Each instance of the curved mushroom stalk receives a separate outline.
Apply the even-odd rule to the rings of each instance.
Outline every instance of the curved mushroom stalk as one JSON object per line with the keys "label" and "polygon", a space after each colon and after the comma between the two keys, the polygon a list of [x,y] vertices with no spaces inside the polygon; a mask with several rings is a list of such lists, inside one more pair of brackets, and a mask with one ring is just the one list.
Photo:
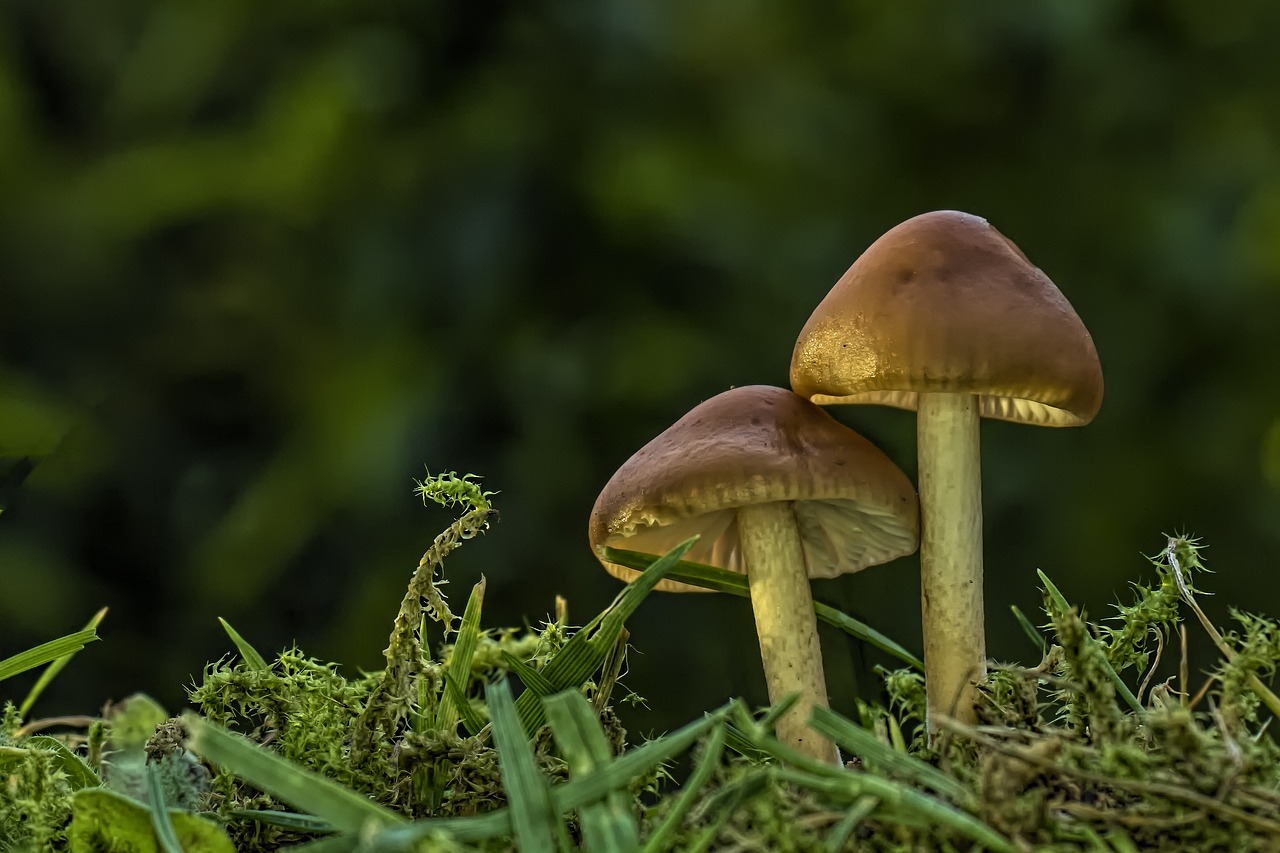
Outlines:
{"label": "curved mushroom stalk", "polygon": [[841,759],[836,745],[809,727],[807,722],[814,706],[828,707],[828,699],[814,608],[805,563],[803,546],[791,502],[777,502],[740,507],[737,518],[770,704],[776,704],[793,694],[800,694],[798,703],[778,721],[776,732],[780,740],[813,759],[839,764]]}

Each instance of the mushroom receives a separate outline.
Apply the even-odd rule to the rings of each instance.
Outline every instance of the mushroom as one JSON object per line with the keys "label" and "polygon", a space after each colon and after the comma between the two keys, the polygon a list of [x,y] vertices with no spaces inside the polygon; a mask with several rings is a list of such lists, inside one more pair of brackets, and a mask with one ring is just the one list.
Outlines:
{"label": "mushroom", "polygon": [[[600,549],[607,546],[662,554],[693,535],[701,535],[685,558],[747,574],[770,701],[774,704],[797,692],[800,702],[778,722],[777,736],[803,753],[822,761],[839,762],[836,747],[806,726],[811,707],[828,704],[809,578],[852,573],[915,551],[918,541],[918,503],[910,480],[874,445],[787,389],[749,385],[729,390],[700,404],[632,456],[605,485],[592,511],[589,532],[591,546],[609,573],[628,580],[638,573],[605,560]],[[670,591],[701,591],[698,587],[665,580],[656,587]]]}
{"label": "mushroom", "polygon": [[950,210],[915,216],[881,236],[854,263],[813,312],[795,344],[790,376],[794,391],[815,403],[876,403],[917,410],[919,489],[922,521],[921,574],[925,667],[930,718],[941,712],[968,723],[975,720],[976,683],[985,675],[979,416],[1044,426],[1076,426],[1090,423],[1100,407],[1104,380],[1091,336],[1061,291],[1010,241],[980,217]]}

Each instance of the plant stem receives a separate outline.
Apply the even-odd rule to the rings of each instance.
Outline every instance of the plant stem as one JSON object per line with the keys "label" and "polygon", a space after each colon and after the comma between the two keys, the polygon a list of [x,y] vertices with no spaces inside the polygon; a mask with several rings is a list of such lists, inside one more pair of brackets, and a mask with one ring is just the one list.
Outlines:
{"label": "plant stem", "polygon": [[985,637],[984,630],[981,485],[978,400],[970,394],[920,393],[918,407],[919,496],[921,507],[921,576],[924,653],[929,720],[928,727],[932,735],[939,729],[933,718],[940,713],[967,724],[975,723],[976,684],[985,674]]}
{"label": "plant stem", "polygon": [[737,522],[747,568],[751,597],[770,702],[776,704],[795,692],[801,697],[794,707],[778,721],[777,738],[810,758],[838,765],[840,758],[834,743],[808,727],[807,722],[813,706],[827,707],[828,701],[816,620],[800,537],[790,501],[739,507]]}
{"label": "plant stem", "polygon": [[[1219,651],[1229,663],[1235,660],[1236,651],[1228,645],[1220,633],[1198,605],[1194,597],[1191,585],[1184,576],[1184,570],[1179,561],[1176,550],[1177,538],[1170,538],[1166,551],[1167,559],[1182,599],[1189,605]],[[1254,674],[1249,674],[1247,683],[1257,696],[1274,716],[1280,716],[1280,698],[1272,691]],[[1182,680],[1185,689],[1186,680],[1185,675]],[[1186,655],[1184,651],[1183,658],[1185,662]]]}

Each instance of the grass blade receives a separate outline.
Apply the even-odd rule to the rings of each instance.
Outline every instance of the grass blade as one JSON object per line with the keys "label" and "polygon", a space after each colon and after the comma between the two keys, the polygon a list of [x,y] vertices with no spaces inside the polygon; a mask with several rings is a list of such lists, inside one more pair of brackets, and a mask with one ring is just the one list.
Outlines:
{"label": "grass blade", "polygon": [[182,718],[191,735],[186,746],[199,755],[226,768],[241,778],[282,800],[300,811],[314,815],[340,831],[359,832],[369,824],[384,825],[404,823],[400,816],[345,787],[316,773],[298,766],[242,737],[190,713]]}
{"label": "grass blade", "polygon": [[[778,779],[836,798],[855,803],[870,796],[918,821],[923,826],[948,829],[998,853],[1018,853],[1018,849],[1006,838],[985,823],[967,812],[929,796],[905,784],[860,772],[809,772],[789,767],[770,768]],[[804,756],[796,753],[795,758],[804,760]],[[801,763],[787,758],[788,763]],[[792,751],[780,744],[785,752]]]}
{"label": "grass blade", "polygon": [[17,675],[45,664],[76,653],[89,643],[99,639],[94,629],[86,629],[50,641],[0,661],[0,681]]}
{"label": "grass blade", "polygon": [[362,850],[362,853],[406,853],[417,850],[424,841],[436,834],[458,843],[476,842],[506,838],[513,835],[512,810],[508,805],[484,814],[465,817],[431,818],[421,819],[407,825],[388,828],[377,833]]}
{"label": "grass blade", "polygon": [[623,627],[605,659],[602,665],[600,677],[597,681],[597,688],[592,698],[592,706],[598,717],[608,704],[613,690],[622,674],[626,664],[626,656],[630,632]]}
{"label": "grass blade", "polygon": [[794,707],[800,698],[799,693],[792,693],[784,696],[781,700],[765,709],[762,717],[756,723],[759,729],[772,735],[779,720]]}
{"label": "grass blade", "polygon": [[726,725],[726,745],[731,749],[754,763],[758,763],[767,760],[769,757],[767,753],[755,746],[753,741],[738,728],[732,725]]}
{"label": "grass blade", "polygon": [[541,697],[547,697],[559,692],[554,684],[540,672],[524,661],[511,654],[509,651],[503,650],[501,654],[510,671],[515,674],[526,688]]}
{"label": "grass blade", "polygon": [[313,840],[281,848],[290,853],[354,853],[359,850],[367,853],[371,849],[360,836],[348,834],[341,834]]}
{"label": "grass blade", "polygon": [[[594,673],[601,668],[626,621],[663,577],[674,568],[684,554],[697,541],[695,537],[682,543],[661,558],[652,561],[647,570],[628,584],[609,607],[576,633],[542,669],[541,673],[554,687],[556,691],[580,687]],[[527,689],[515,703],[526,733],[531,735],[541,727],[545,719],[544,709],[536,693]]]}
{"label": "grass blade", "polygon": [[865,796],[858,799],[835,826],[828,837],[825,853],[839,853],[844,850],[850,837],[857,828],[879,805],[880,801],[873,796]]}
{"label": "grass blade", "polygon": [[[1106,671],[1117,692],[1138,716],[1145,716],[1146,710],[1139,702],[1127,685],[1107,660],[1104,652],[1098,661],[1106,667]],[[1065,613],[1073,609],[1062,594],[1043,571],[1037,569],[1037,574],[1055,607]],[[1096,639],[1086,629],[1085,636],[1085,643],[1097,643]]]}
{"label": "grass blade", "polygon": [[269,665],[262,655],[236,631],[232,627],[224,618],[218,617],[219,622],[236,647],[243,661],[248,669],[258,671],[265,671],[269,670]]}
{"label": "grass blade", "polygon": [[150,764],[147,769],[147,804],[151,814],[151,820],[160,846],[165,853],[183,853],[183,849],[169,815],[159,774],[155,766]]}
{"label": "grass blade", "polygon": [[450,672],[444,671],[444,677],[446,692],[450,695],[465,728],[470,736],[476,736],[484,727],[487,723],[471,703]]}
{"label": "grass blade", "polygon": [[[74,656],[76,652],[72,652],[54,660],[40,676],[27,695],[19,708],[19,717],[24,719],[31,708],[46,688]],[[97,612],[87,623],[84,630],[93,631],[96,638],[96,629],[108,613],[108,608],[104,607]]]}
{"label": "grass blade", "polygon": [[[890,638],[866,624],[831,606],[815,601],[814,608],[818,618],[902,661],[919,670],[923,670],[923,662]],[[745,575],[703,564],[680,560],[665,576],[671,579],[742,597],[749,597],[749,582]],[[652,555],[620,549],[605,548],[603,557],[610,562],[643,572],[657,559]]]}
{"label": "grass blade", "polygon": [[275,810],[233,809],[229,813],[234,817],[241,818],[305,833],[333,833],[335,829],[331,824],[312,815]]}
{"label": "grass blade", "polygon": [[814,608],[819,619],[836,627],[859,640],[863,641],[920,671],[924,669],[923,661],[908,651],[892,639],[868,625],[829,605],[815,601]]}
{"label": "grass blade", "polygon": [[662,822],[650,835],[642,849],[642,853],[660,853],[670,849],[672,840],[684,818],[695,804],[698,794],[710,779],[712,774],[718,765],[725,746],[727,731],[725,725],[713,729],[697,766],[684,785],[673,806]]}
{"label": "grass blade", "polygon": [[815,730],[853,752],[869,764],[892,773],[919,786],[928,787],[957,803],[970,804],[973,799],[971,791],[960,782],[927,763],[910,755],[896,750],[878,739],[875,735],[827,707],[815,706],[811,712],[809,724]]}
{"label": "grass blade", "polygon": [[1011,605],[1010,608],[1015,619],[1024,632],[1036,647],[1042,658],[1047,652],[1047,642],[1044,636],[1040,632],[1030,621],[1026,615],[1015,605]]}
{"label": "grass blade", "polygon": [[704,813],[715,815],[714,819],[690,844],[688,853],[700,853],[711,849],[724,827],[738,810],[764,789],[768,781],[763,773],[750,773],[727,785],[711,797],[704,809]]}
{"label": "grass blade", "polygon": [[446,668],[446,674],[452,677],[463,697],[461,704],[452,691],[445,691],[436,709],[435,726],[436,730],[454,731],[463,705],[469,705],[465,698],[471,677],[471,667],[480,633],[480,617],[487,581],[482,574],[480,581],[474,585],[465,608],[453,649]]}
{"label": "grass blade", "polygon": [[687,749],[707,732],[724,725],[727,709],[737,703],[731,703],[725,707],[679,729],[626,752],[588,777],[570,781],[556,788],[555,792],[558,805],[564,810],[579,808],[591,802],[602,786],[610,789],[625,786],[640,775],[647,773]]}
{"label": "grass blade", "polygon": [[509,800],[514,840],[521,853],[555,853],[554,838],[559,817],[551,797],[548,782],[538,768],[533,750],[525,734],[507,680],[489,684],[486,691],[486,700],[490,713],[494,745],[497,751],[503,786]]}
{"label": "grass blade", "polygon": [[[577,690],[568,690],[544,699],[548,723],[566,761],[572,778],[588,778],[615,759],[603,729],[592,707]],[[638,823],[625,787],[600,787],[600,801],[581,807],[580,814],[584,838],[588,849],[624,853],[639,850]]]}

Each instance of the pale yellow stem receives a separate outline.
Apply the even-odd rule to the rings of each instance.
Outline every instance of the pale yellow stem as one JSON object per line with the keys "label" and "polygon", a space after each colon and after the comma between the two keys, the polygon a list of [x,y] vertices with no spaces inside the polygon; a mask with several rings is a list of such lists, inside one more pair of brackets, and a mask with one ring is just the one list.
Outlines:
{"label": "pale yellow stem", "polygon": [[975,723],[976,683],[985,676],[981,485],[978,398],[967,394],[920,394],[918,408],[919,495],[921,511],[921,575],[924,654],[930,734],[939,729],[932,718],[939,713],[968,724]]}
{"label": "pale yellow stem", "polygon": [[808,727],[807,721],[815,704],[826,708],[828,704],[817,626],[801,541],[790,502],[776,502],[738,508],[737,522],[746,564],[761,653],[770,702],[775,704],[795,692],[801,697],[795,706],[779,720],[776,731],[779,739],[806,755],[825,762],[840,763],[839,753],[834,744]]}

